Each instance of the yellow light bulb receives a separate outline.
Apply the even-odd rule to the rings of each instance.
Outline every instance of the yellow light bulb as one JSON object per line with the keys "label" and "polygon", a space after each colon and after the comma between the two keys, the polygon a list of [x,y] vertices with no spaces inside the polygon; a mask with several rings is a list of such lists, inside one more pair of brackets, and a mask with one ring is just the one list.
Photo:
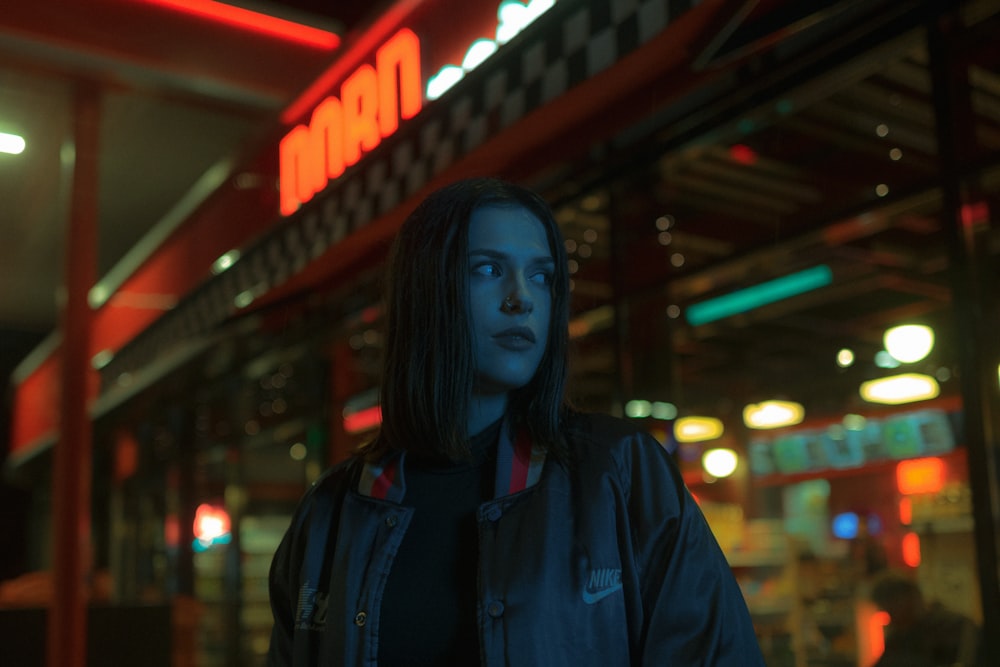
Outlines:
{"label": "yellow light bulb", "polygon": [[892,357],[903,363],[913,363],[926,357],[933,347],[935,338],[933,330],[929,327],[924,325],[900,325],[889,329],[885,332],[883,340],[886,349]]}

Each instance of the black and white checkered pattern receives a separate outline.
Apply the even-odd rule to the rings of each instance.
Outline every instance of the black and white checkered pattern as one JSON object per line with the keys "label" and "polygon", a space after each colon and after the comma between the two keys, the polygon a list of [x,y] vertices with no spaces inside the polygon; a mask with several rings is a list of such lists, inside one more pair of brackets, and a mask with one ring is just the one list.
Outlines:
{"label": "black and white checkered pattern", "polygon": [[484,142],[587,79],[597,75],[665,30],[671,19],[692,7],[698,0],[562,0],[439,99],[431,103],[382,144],[254,246],[229,270],[201,286],[124,348],[102,372],[104,387],[142,368],[173,342],[212,331],[238,309],[234,302],[240,294],[258,296],[285,281],[346,236],[387,213],[463,157],[475,151]]}

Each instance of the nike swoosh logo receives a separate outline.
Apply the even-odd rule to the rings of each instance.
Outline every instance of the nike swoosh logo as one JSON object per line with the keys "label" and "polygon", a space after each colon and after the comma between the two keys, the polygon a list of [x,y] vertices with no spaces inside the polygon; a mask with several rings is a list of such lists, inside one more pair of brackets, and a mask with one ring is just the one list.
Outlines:
{"label": "nike swoosh logo", "polygon": [[582,593],[583,601],[587,604],[593,604],[622,589],[622,584],[619,583],[611,587],[594,592],[584,589]]}

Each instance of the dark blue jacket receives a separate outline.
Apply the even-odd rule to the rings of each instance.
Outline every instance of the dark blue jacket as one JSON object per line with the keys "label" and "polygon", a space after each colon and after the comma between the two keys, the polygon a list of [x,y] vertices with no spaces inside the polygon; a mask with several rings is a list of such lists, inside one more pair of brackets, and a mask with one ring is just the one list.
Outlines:
{"label": "dark blue jacket", "polygon": [[[479,628],[482,666],[489,667],[567,666],[576,667],[725,665],[751,667],[764,665],[744,600],[724,557],[668,454],[655,440],[626,421],[604,416],[574,416],[566,435],[574,460],[570,467],[548,460],[525,439],[513,442],[502,434],[498,446],[497,497],[479,507]],[[405,493],[405,455],[397,455],[377,466],[352,460],[326,473],[305,496],[273,560],[270,579],[271,602],[275,620],[268,662],[272,667],[318,665],[377,666],[381,594],[414,509],[399,504]]]}

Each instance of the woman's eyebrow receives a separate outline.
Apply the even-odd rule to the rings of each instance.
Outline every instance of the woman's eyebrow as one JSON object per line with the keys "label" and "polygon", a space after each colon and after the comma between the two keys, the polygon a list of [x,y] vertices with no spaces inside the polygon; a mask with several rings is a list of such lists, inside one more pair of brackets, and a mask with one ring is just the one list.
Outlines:
{"label": "woman's eyebrow", "polygon": [[[484,256],[496,259],[508,260],[511,256],[507,253],[493,249],[487,248],[469,250],[469,256]],[[529,259],[529,263],[534,264],[554,264],[554,259],[549,255],[539,255]]]}

